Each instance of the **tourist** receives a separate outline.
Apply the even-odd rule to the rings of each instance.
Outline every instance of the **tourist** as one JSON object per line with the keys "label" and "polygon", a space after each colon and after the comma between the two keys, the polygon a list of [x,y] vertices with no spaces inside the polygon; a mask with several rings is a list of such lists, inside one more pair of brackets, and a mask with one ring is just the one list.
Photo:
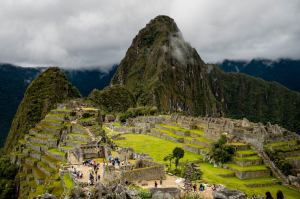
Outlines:
{"label": "tourist", "polygon": [[196,182],[193,186],[194,192],[196,192],[196,187],[197,189]]}
{"label": "tourist", "polygon": [[273,197],[272,197],[270,192],[266,192],[265,195],[266,193],[266,199],[273,199]]}
{"label": "tourist", "polygon": [[162,176],[160,179],[160,186],[162,186]]}
{"label": "tourist", "polygon": [[129,185],[128,184],[128,182],[125,178],[125,186]]}
{"label": "tourist", "polygon": [[95,172],[95,173],[97,177],[97,169]]}
{"label": "tourist", "polygon": [[111,164],[111,157],[109,157],[109,161]]}
{"label": "tourist", "polygon": [[90,186],[91,182],[89,178],[88,182],[88,186]]}
{"label": "tourist", "polygon": [[218,191],[221,191],[221,185],[219,183],[218,187]]}
{"label": "tourist", "polygon": [[202,188],[202,184],[200,184],[199,189],[199,191],[202,191],[203,187]]}
{"label": "tourist", "polygon": [[157,188],[157,182],[155,180],[155,188]]}
{"label": "tourist", "polygon": [[98,175],[98,179],[100,182],[100,175]]}
{"label": "tourist", "polygon": [[276,196],[278,196],[274,199],[286,199],[283,195],[282,191],[280,190],[278,190]]}
{"label": "tourist", "polygon": [[202,184],[202,189],[204,192],[205,188],[205,184]]}
{"label": "tourist", "polygon": [[257,199],[257,196],[256,198],[255,193],[252,197],[252,199]]}
{"label": "tourist", "polygon": [[211,187],[212,190],[215,191],[215,185],[214,183]]}
{"label": "tourist", "polygon": [[117,161],[119,168],[120,166],[120,161],[118,159],[118,163]]}

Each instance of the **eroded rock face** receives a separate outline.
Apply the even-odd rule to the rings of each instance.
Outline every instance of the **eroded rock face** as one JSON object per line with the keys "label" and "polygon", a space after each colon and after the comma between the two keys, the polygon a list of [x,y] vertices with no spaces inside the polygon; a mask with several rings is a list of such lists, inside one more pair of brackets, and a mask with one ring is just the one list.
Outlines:
{"label": "eroded rock face", "polygon": [[237,190],[224,190],[222,191],[214,191],[213,193],[214,199],[245,199],[247,198],[245,193],[241,191]]}

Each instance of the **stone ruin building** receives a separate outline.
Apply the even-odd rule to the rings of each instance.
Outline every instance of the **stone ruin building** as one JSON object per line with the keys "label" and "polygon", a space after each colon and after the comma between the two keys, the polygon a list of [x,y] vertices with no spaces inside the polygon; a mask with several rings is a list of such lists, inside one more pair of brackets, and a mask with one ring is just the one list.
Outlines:
{"label": "stone ruin building", "polygon": [[[117,169],[112,166],[106,166],[104,172],[104,179],[112,181],[118,181],[124,185],[126,179],[129,183],[131,181],[136,182],[134,181],[153,180],[166,179],[164,166],[165,165],[153,162],[152,158],[147,154],[135,153],[132,147],[127,148],[125,147],[120,149],[118,157],[121,161],[125,161],[125,165],[121,166]],[[135,165],[128,162],[129,159],[135,159]]]}
{"label": "stone ruin building", "polygon": [[106,115],[105,118],[105,123],[115,122],[113,121],[115,121],[115,117],[112,115]]}

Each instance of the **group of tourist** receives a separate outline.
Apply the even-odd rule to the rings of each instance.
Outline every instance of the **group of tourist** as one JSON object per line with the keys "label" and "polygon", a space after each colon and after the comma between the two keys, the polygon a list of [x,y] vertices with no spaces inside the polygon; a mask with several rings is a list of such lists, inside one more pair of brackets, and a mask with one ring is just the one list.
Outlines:
{"label": "group of tourist", "polygon": [[125,165],[124,161],[121,163],[119,159],[118,157],[114,158],[113,157],[109,157],[109,161],[114,167],[117,163],[119,167],[121,165],[119,164],[124,165]]}
{"label": "group of tourist", "polygon": [[[283,195],[282,191],[280,190],[278,190],[276,194],[276,198],[275,199],[286,199]],[[272,196],[270,192],[266,192],[265,195],[266,193],[266,199],[274,199]],[[257,196],[256,198],[255,193],[252,197],[252,199],[257,199]]]}
{"label": "group of tourist", "polygon": [[78,178],[82,178],[83,176],[83,172],[81,171],[77,171],[75,167],[72,166],[72,169],[74,173],[77,177]]}
{"label": "group of tourist", "polygon": [[[204,191],[205,187],[205,185],[204,184],[200,184],[199,187],[199,191]],[[190,187],[192,187],[195,193],[196,191],[197,193],[197,187],[196,182],[193,186],[191,183]],[[211,189],[215,190],[213,188]],[[213,184],[212,188],[213,186],[214,186]]]}

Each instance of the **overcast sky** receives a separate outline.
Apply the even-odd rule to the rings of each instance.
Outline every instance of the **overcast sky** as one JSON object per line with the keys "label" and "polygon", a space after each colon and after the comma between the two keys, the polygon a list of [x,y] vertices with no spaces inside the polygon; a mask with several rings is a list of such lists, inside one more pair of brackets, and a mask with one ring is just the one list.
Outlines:
{"label": "overcast sky", "polygon": [[234,0],[230,1],[224,0],[193,1],[183,0],[162,1],[142,0],[122,0],[118,1],[110,0],[88,0],[84,1],[70,0],[43,0],[39,1],[1,0],[0,13],[0,62],[12,63],[24,66],[59,66],[67,68],[96,67],[105,70],[109,69],[113,64],[119,64],[135,36],[152,19],[159,15],[167,15],[174,19],[182,33],[185,40],[189,42],[197,51],[203,60],[207,63],[217,62],[226,59],[250,59],[258,57],[271,59],[284,58],[300,59],[300,0],[294,0],[283,1],[279,0]]}

